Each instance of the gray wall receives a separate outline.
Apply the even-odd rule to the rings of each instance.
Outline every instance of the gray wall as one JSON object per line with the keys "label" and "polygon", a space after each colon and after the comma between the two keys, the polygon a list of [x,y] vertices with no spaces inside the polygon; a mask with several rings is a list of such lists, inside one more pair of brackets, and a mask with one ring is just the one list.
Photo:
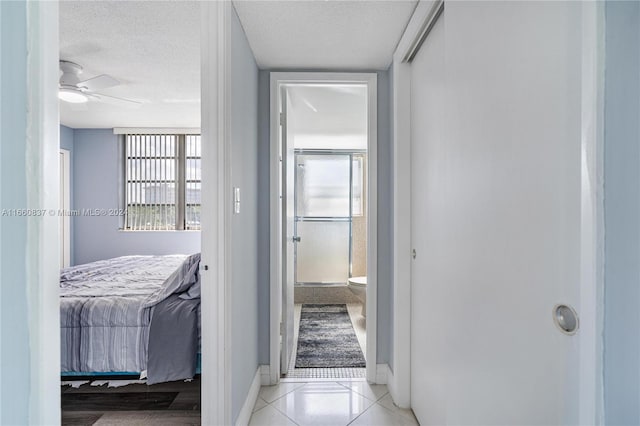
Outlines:
{"label": "gray wall", "polygon": [[[378,321],[377,344],[377,363],[386,363],[390,361],[391,329],[392,263],[392,208],[393,204],[392,189],[391,106],[390,80],[388,71],[376,71],[378,80],[378,211]],[[258,172],[259,176],[259,191],[258,208],[261,213],[258,229],[259,253],[258,266],[259,288],[259,364],[269,364],[269,328],[270,304],[269,291],[270,287],[269,276],[269,195],[270,187],[269,164],[270,140],[270,71],[289,71],[293,72],[310,70],[261,70],[259,80],[259,144],[258,148],[259,156]]]}
{"label": "gray wall", "polygon": [[[4,425],[17,425],[28,424],[31,370],[29,346],[30,340],[26,277],[29,262],[26,256],[27,222],[24,217],[0,215],[0,222],[0,422]],[[26,43],[27,23],[25,2],[0,2],[0,208],[5,209],[19,209],[27,207],[26,165],[27,93],[27,47]]]}
{"label": "gray wall", "polygon": [[[119,216],[79,216],[74,217],[74,257],[73,264],[78,264],[125,255],[156,255],[181,253],[186,254],[200,252],[200,231],[119,231]],[[73,158],[74,176],[73,187],[74,199],[73,210],[89,209],[119,209],[119,162],[117,137],[111,129],[75,129],[74,134],[74,154]]]}
{"label": "gray wall", "polygon": [[637,330],[640,323],[640,102],[640,2],[612,2],[606,3],[605,128],[605,323],[604,377],[605,415],[606,424],[617,425],[640,425],[640,335]]}
{"label": "gray wall", "polygon": [[[74,193],[73,189],[74,175],[74,167],[73,163],[74,155],[74,129],[61,125],[60,128],[60,148],[68,150],[70,153],[70,177],[69,175],[71,189],[70,187],[69,202],[71,210],[74,205]],[[71,260],[70,258],[71,265],[74,265],[73,261],[75,257],[74,244],[74,218],[72,215],[70,218],[70,252]]]}
{"label": "gray wall", "polygon": [[237,15],[233,12],[231,27],[231,172],[232,186],[240,188],[241,209],[239,214],[232,215],[231,290],[231,321],[232,333],[231,337],[232,417],[234,425],[245,400],[258,367],[258,274],[257,270],[258,256],[258,218],[264,211],[258,208],[258,116],[258,69]]}

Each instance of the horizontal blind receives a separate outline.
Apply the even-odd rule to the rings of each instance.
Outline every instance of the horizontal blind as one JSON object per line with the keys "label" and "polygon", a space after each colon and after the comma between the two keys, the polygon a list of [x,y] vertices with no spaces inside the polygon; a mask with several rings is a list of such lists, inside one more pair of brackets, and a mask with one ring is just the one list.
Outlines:
{"label": "horizontal blind", "polygon": [[200,135],[186,135],[185,140],[185,159],[186,163],[185,170],[185,229],[190,230],[200,230],[201,194],[201,139]]}
{"label": "horizontal blind", "polygon": [[125,228],[129,230],[176,230],[176,199],[177,139],[176,135],[150,135],[128,134],[125,141],[126,149],[125,159],[126,179],[126,203]]}

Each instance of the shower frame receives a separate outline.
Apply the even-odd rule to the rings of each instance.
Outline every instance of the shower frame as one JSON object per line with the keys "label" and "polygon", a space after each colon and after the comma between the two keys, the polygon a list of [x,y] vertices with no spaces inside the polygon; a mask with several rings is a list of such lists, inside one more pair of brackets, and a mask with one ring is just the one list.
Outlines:
{"label": "shower frame", "polygon": [[[353,196],[354,170],[353,163],[355,158],[360,157],[363,159],[362,164],[363,182],[366,175],[365,169],[367,149],[317,149],[297,148],[294,150],[295,160],[294,164],[298,164],[298,157],[304,155],[312,155],[325,156],[340,155],[349,157],[349,216],[300,216],[298,213],[298,187],[299,183],[297,171],[296,170],[294,181],[294,235],[299,238],[298,229],[298,222],[349,222],[349,268],[348,278],[352,278],[353,266]],[[321,287],[344,286],[347,282],[298,282],[298,245],[302,241],[298,241],[295,245],[294,254],[294,274],[296,287]],[[363,203],[363,215],[366,210],[366,203]],[[365,192],[363,188],[361,197],[364,197]]]}

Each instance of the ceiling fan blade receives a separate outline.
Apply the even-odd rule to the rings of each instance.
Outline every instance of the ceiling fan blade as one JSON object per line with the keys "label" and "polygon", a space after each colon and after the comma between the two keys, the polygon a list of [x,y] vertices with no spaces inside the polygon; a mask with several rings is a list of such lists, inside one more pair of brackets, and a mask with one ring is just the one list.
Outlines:
{"label": "ceiling fan blade", "polygon": [[78,87],[86,87],[90,91],[95,91],[116,86],[120,84],[120,82],[114,78],[108,75],[104,74],[78,83]]}
{"label": "ceiling fan blade", "polygon": [[119,106],[131,108],[136,108],[141,106],[142,102],[121,98],[111,96],[98,93],[91,93],[92,97],[96,98],[100,101],[114,105]]}

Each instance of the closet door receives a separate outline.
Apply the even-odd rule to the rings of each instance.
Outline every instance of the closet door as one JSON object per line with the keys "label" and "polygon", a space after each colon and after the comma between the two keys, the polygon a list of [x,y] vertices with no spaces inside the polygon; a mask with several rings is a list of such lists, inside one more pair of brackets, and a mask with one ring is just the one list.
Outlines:
{"label": "closet door", "polygon": [[[590,273],[581,263],[585,240],[581,236],[583,196],[593,191],[588,179],[583,179],[581,165],[587,164],[582,155],[583,130],[582,55],[590,48],[583,46],[584,8],[592,7],[586,2],[530,2],[449,1],[412,63],[411,135],[412,181],[412,242],[415,253],[412,268],[411,380],[412,406],[421,424],[589,424],[596,403],[585,403],[595,392],[595,363],[588,349],[594,329],[588,320],[576,322],[571,308],[587,317],[593,310],[581,307],[581,285],[581,272]],[[566,335],[555,322],[577,333]]]}
{"label": "closet door", "polygon": [[430,272],[429,245],[429,236],[435,237],[434,233],[446,231],[437,227],[437,218],[432,216],[434,212],[429,205],[440,191],[437,187],[437,161],[444,153],[442,147],[444,143],[444,98],[445,94],[444,55],[444,25],[440,16],[412,63],[411,102],[411,171],[411,205],[412,246],[415,251],[415,257],[412,263],[411,350],[411,403],[413,410],[421,424],[428,419],[444,418],[439,415],[443,402],[438,392],[429,392],[433,387],[433,382],[441,373],[433,367],[438,365],[437,359],[431,358],[438,353],[429,348],[446,346],[445,329],[430,326],[442,321],[433,309],[425,309],[424,300],[433,300],[434,294],[427,281]]}

